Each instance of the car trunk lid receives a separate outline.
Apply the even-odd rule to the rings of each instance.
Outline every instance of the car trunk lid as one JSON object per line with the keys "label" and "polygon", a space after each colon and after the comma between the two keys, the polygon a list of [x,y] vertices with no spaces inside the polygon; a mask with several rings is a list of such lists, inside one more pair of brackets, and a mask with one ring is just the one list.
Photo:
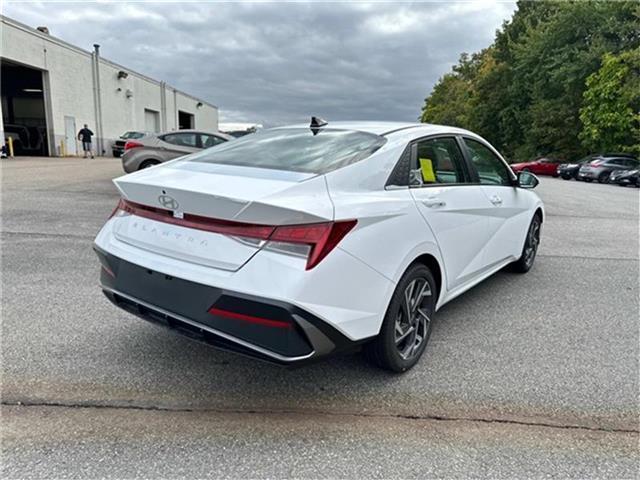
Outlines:
{"label": "car trunk lid", "polygon": [[[324,222],[333,219],[333,207],[323,178],[312,174],[182,161],[178,160],[159,168],[145,170],[118,178],[114,182],[126,200],[143,207],[127,215],[117,215],[114,226],[114,234],[118,240],[151,251],[190,262],[230,271],[237,271],[263,246],[264,240],[251,233],[251,226],[274,226]],[[205,225],[219,225],[215,228],[209,228]],[[157,214],[147,214],[155,209]],[[241,227],[240,230],[225,227]]]}

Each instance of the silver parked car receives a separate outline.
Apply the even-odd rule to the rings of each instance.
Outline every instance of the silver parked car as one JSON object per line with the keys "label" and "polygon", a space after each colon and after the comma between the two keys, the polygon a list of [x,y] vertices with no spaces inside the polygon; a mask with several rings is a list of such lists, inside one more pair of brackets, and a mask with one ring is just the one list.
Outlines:
{"label": "silver parked car", "polygon": [[125,143],[122,164],[125,172],[129,173],[165,162],[181,156],[209,148],[233,139],[234,137],[219,132],[213,133],[191,130],[181,130],[171,132],[149,135],[142,138],[129,140]]}
{"label": "silver parked car", "polygon": [[613,171],[622,170],[631,170],[640,168],[640,163],[632,154],[616,154],[614,155],[601,156],[591,159],[590,162],[582,164],[578,173],[578,179],[590,182],[596,180],[600,183],[608,183],[610,179],[610,175]]}

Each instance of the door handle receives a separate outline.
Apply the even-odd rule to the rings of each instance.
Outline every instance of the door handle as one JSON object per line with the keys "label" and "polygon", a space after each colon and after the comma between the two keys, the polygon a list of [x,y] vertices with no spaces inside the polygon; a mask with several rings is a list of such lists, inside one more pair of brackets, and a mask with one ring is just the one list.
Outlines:
{"label": "door handle", "polygon": [[422,203],[427,207],[431,208],[440,207],[444,207],[446,204],[446,202],[437,198],[429,198],[422,201]]}
{"label": "door handle", "polygon": [[503,202],[501,198],[497,195],[495,195],[490,198],[491,203],[495,205],[496,206],[500,206]]}

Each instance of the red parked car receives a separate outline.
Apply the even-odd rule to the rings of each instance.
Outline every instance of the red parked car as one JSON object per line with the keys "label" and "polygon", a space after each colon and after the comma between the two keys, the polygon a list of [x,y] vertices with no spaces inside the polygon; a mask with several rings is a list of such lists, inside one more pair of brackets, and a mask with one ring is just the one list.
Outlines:
{"label": "red parked car", "polygon": [[530,162],[515,163],[510,165],[514,172],[527,171],[540,175],[551,175],[556,178],[559,175],[557,170],[560,163],[559,160],[543,157]]}

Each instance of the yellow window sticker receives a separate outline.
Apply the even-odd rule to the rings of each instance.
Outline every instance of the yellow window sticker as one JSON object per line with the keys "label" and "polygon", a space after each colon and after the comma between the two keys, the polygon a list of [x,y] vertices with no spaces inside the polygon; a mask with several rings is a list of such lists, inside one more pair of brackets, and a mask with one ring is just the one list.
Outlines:
{"label": "yellow window sticker", "polygon": [[422,175],[424,182],[432,182],[430,183],[436,182],[436,178],[434,173],[432,160],[427,158],[421,158],[419,159]]}

